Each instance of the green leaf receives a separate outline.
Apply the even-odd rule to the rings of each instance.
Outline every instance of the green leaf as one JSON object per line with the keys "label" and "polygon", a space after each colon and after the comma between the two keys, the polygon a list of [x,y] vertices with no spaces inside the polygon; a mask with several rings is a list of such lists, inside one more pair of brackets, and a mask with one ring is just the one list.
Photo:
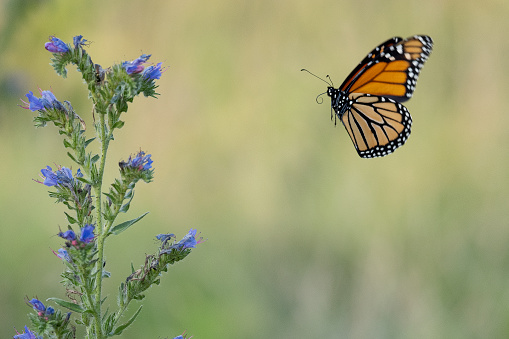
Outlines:
{"label": "green leaf", "polygon": [[88,184],[92,185],[92,182],[89,180],[83,177],[75,177],[75,179],[86,184]]}
{"label": "green leaf", "polygon": [[150,212],[145,212],[145,213],[138,217],[134,219],[127,221],[124,222],[115,226],[110,230],[110,234],[118,235],[119,234],[124,231],[131,226],[140,220],[146,215]]}
{"label": "green leaf", "polygon": [[140,306],[138,310],[136,312],[127,322],[122,325],[118,326],[113,332],[111,335],[111,336],[116,335],[120,335],[123,331],[126,328],[131,325],[139,314],[143,306]]}
{"label": "green leaf", "polygon": [[130,206],[130,203],[128,203],[124,204],[119,210],[119,213],[125,213],[129,210]]}
{"label": "green leaf", "polygon": [[120,129],[124,126],[124,122],[119,120],[119,121],[116,122],[113,126],[113,128]]}
{"label": "green leaf", "polygon": [[47,301],[52,301],[59,305],[68,309],[74,312],[78,313],[82,313],[86,310],[79,305],[57,298],[48,298]]}
{"label": "green leaf", "polygon": [[67,152],[67,154],[71,160],[72,160],[77,163],[78,163],[78,162],[74,156],[69,152]]}
{"label": "green leaf", "polygon": [[85,148],[93,141],[96,139],[95,137],[87,140],[86,140],[85,144]]}
{"label": "green leaf", "polygon": [[70,224],[74,224],[77,223],[77,220],[70,216],[68,213],[64,212]]}
{"label": "green leaf", "polygon": [[91,163],[96,163],[100,158],[101,157],[97,154],[95,155],[91,158]]}

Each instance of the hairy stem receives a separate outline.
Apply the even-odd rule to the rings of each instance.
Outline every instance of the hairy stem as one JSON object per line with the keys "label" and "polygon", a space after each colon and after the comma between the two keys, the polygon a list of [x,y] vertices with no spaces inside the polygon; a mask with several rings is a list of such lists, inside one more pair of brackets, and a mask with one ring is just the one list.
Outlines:
{"label": "hairy stem", "polygon": [[106,134],[105,114],[99,113],[99,119],[100,119],[98,132],[101,143],[101,152],[100,167],[99,167],[96,181],[94,185],[96,215],[98,234],[97,243],[98,255],[98,259],[96,263],[96,282],[94,303],[95,313],[95,326],[97,339],[101,339],[104,338],[102,331],[101,321],[102,277],[103,268],[102,267],[104,259],[104,245],[107,234],[103,228],[102,213],[102,183],[108,146],[110,138]]}

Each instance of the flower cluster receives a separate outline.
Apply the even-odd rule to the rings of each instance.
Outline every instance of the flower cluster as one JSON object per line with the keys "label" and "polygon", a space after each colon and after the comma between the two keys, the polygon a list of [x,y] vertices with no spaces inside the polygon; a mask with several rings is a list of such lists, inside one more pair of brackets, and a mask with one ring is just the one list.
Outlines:
{"label": "flower cluster", "polygon": [[162,64],[161,62],[156,65],[152,65],[146,68],[144,65],[148,60],[151,56],[151,55],[142,54],[140,57],[132,61],[126,61],[122,63],[122,67],[126,70],[127,74],[137,74],[141,73],[144,79],[153,80],[159,79],[164,71],[162,68]]}
{"label": "flower cluster", "polygon": [[[39,97],[30,90],[20,106],[37,114],[34,121],[36,127],[43,127],[50,123],[57,127],[68,156],[79,168],[74,173],[70,167],[58,166],[54,169],[48,165],[41,170],[41,179],[35,181],[52,189],[48,195],[68,207],[65,213],[68,223],[66,230],[57,233],[66,243],[54,253],[66,267],[61,275],[70,301],[54,298],[46,299],[78,315],[75,324],[86,327],[87,337],[102,339],[121,334],[136,318],[141,311],[141,307],[125,322],[123,317],[131,301],[144,299],[143,292],[154,284],[158,284],[161,273],[167,271],[169,266],[185,258],[204,238],[197,238],[197,229],[192,229],[178,242],[173,234],[161,234],[156,237],[162,242],[155,254],[146,256],[145,264],[137,271],[132,273],[120,287],[116,310],[103,310],[102,280],[111,274],[105,270],[104,247],[106,238],[121,233],[142,219],[148,212],[128,221],[117,223],[118,214],[127,212],[133,199],[135,186],[140,179],[147,183],[152,181],[154,173],[152,156],[141,150],[124,161],[119,161],[120,173],[106,194],[103,185],[104,173],[109,143],[115,139],[113,133],[125,125],[121,117],[135,97],[141,94],[155,97],[156,82],[165,70],[160,62],[156,64],[148,64],[151,55],[145,54],[132,61],[127,61],[104,68],[94,63],[85,49],[90,44],[81,34],[73,37],[72,43],[67,43],[52,35],[43,47],[52,54],[51,64],[57,73],[66,78],[68,65],[75,65],[88,89],[93,109],[90,119],[94,120],[95,137],[86,139],[88,131],[84,121],[76,112],[69,101],[59,101],[52,91],[39,89]],[[39,339],[43,336],[68,339],[76,337],[75,326],[70,324],[71,312],[63,313],[58,307],[55,309],[34,298],[26,302],[36,312],[29,315],[34,333],[26,325],[23,333],[17,333],[16,339]],[[94,141],[101,152],[95,153],[86,147]],[[182,334],[175,339],[183,339],[187,337]]]}
{"label": "flower cluster", "polygon": [[197,240],[196,237],[197,229],[191,229],[181,240],[168,246],[167,247],[167,243],[173,238],[175,238],[174,234],[160,234],[155,237],[162,242],[162,248],[159,254],[169,254],[173,250],[178,250],[182,251],[191,248],[195,248],[197,244],[201,243],[205,240],[201,237]]}
{"label": "flower cluster", "polygon": [[134,158],[130,155],[127,162],[122,161],[118,164],[122,172],[127,172],[131,170],[140,171],[144,171],[149,170],[153,167],[151,166],[153,162],[151,159],[151,154],[145,155],[145,152],[141,151],[136,154]]}
{"label": "flower cluster", "polygon": [[95,239],[94,230],[95,226],[89,224],[85,224],[85,226],[81,228],[81,234],[79,238],[77,238],[75,232],[71,229],[64,232],[58,232],[58,236],[68,241],[66,243],[67,247],[71,246],[78,247],[83,247],[86,245],[91,243]]}
{"label": "flower cluster", "polygon": [[38,316],[44,318],[44,320],[48,321],[50,316],[54,314],[55,310],[51,307],[50,306],[46,308],[44,304],[42,302],[35,298],[34,298],[27,302],[33,307],[33,309],[37,312]]}
{"label": "flower cluster", "polygon": [[140,300],[144,298],[144,293],[148,288],[154,284],[159,284],[161,273],[168,271],[168,266],[182,260],[191,253],[191,248],[195,248],[197,244],[204,242],[202,237],[196,240],[197,230],[192,228],[180,241],[171,243],[171,239],[175,239],[175,234],[160,234],[155,237],[162,242],[157,253],[146,256],[144,265],[126,278],[126,281],[119,292],[118,300],[122,303],[128,303],[134,299]]}
{"label": "flower cluster", "polygon": [[44,91],[40,89],[41,98],[37,98],[30,90],[26,95],[28,102],[22,101],[26,106],[20,106],[26,109],[30,109],[32,111],[36,111],[50,109],[59,109],[64,110],[62,103],[59,102],[51,91]]}
{"label": "flower cluster", "polygon": [[[51,167],[47,165],[47,167],[41,170],[42,177],[44,178],[43,184],[50,187],[54,186],[61,185],[65,187],[72,188],[75,183],[75,178],[73,178],[72,171],[65,167],[60,167],[54,172]],[[76,173],[76,178],[80,178],[84,176],[83,175],[79,168]]]}

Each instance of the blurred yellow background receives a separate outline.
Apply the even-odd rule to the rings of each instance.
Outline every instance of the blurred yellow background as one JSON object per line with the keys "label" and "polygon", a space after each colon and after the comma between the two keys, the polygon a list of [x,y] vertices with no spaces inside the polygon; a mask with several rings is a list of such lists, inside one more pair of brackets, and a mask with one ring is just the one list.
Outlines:
{"label": "blurred yellow background", "polygon": [[[50,34],[69,42],[79,33],[93,43],[87,48],[94,61],[105,67],[146,53],[169,67],[158,84],[159,99],[138,98],[124,116],[126,124],[110,147],[106,184],[117,175],[117,163],[142,148],[153,156],[156,178],[152,185],[138,184],[132,209],[121,220],[132,219],[147,210],[152,213],[119,237],[109,238],[105,266],[113,275],[105,283],[106,302],[114,309],[117,285],[129,275],[131,262],[137,268],[156,247],[155,234],[172,232],[181,237],[191,228],[197,228],[207,240],[162,277],[162,284],[148,291],[141,315],[122,338],[171,338],[186,330],[196,338],[509,338],[509,95],[509,2],[502,0],[473,1],[467,0],[233,1],[66,1],[4,0],[0,2],[0,273],[0,338],[11,337],[29,323],[23,297],[65,297],[59,275],[64,265],[50,252],[59,248],[58,227],[65,228],[64,207],[47,198],[47,188],[32,181],[46,165],[72,166],[54,126],[36,130],[32,125],[33,114],[16,106],[29,90],[52,89],[59,100],[70,100],[93,136],[91,106],[79,74],[70,66],[68,79],[59,78],[48,64],[51,54],[42,47]],[[324,83],[299,70],[304,67],[321,76],[330,75],[337,86],[371,49],[392,36],[427,34],[434,38],[434,50],[422,71],[413,99],[406,103],[415,123],[406,145],[387,158],[360,159],[343,127],[330,122],[330,100],[319,106],[314,97],[327,89]]]}

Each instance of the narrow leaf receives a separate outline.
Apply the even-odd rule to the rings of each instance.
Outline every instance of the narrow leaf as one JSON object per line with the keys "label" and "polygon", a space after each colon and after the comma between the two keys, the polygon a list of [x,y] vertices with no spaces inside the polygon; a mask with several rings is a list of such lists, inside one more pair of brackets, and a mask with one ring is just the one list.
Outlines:
{"label": "narrow leaf", "polygon": [[127,322],[122,325],[118,326],[113,332],[112,335],[120,335],[123,331],[126,328],[131,325],[139,314],[143,306],[140,306],[138,310],[136,312]]}
{"label": "narrow leaf", "polygon": [[95,137],[87,140],[86,139],[85,146],[86,148],[90,143],[96,139]]}
{"label": "narrow leaf", "polygon": [[110,231],[111,234],[117,235],[124,231],[131,226],[140,220],[146,215],[150,212],[146,212],[140,216],[136,218],[119,224],[113,227]]}
{"label": "narrow leaf", "polygon": [[46,300],[55,302],[57,304],[70,310],[77,313],[82,313],[86,310],[79,305],[57,298],[49,298]]}
{"label": "narrow leaf", "polygon": [[77,220],[70,216],[68,213],[64,212],[70,224],[74,224],[77,223]]}

